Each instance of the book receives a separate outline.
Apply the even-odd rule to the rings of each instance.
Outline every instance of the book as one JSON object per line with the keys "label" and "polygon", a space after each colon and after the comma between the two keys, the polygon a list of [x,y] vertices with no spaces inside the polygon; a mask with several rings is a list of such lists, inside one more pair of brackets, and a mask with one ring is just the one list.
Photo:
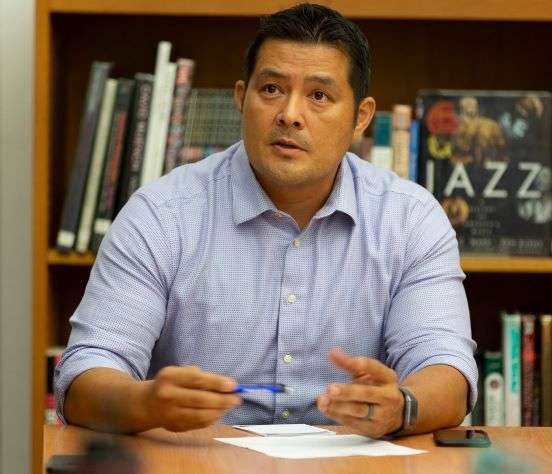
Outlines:
{"label": "book", "polygon": [[87,178],[89,170],[97,124],[99,119],[104,87],[112,67],[112,63],[106,62],[94,61],[91,66],[84,104],[84,109],[80,124],[78,142],[73,163],[69,186],[65,196],[60,226],[57,236],[56,246],[61,251],[73,250],[79,227],[81,209],[84,197]]}
{"label": "book", "polygon": [[471,424],[475,426],[481,426],[485,424],[484,403],[484,376],[483,365],[484,361],[482,352],[477,351],[474,357],[476,362],[478,373],[478,383],[477,381],[478,394],[476,402],[471,414]]}
{"label": "book", "polygon": [[106,83],[102,101],[101,110],[95,138],[91,164],[88,177],[86,184],[86,188],[75,249],[78,252],[83,253],[88,250],[92,232],[92,227],[96,206],[104,165],[111,121],[115,99],[117,84],[117,79],[108,79]]}
{"label": "book", "polygon": [[521,91],[425,90],[417,94],[416,118],[421,122],[419,156],[423,183],[435,196],[443,207],[456,231],[460,249],[463,254],[485,254],[547,256],[551,253],[552,192],[550,179],[552,131],[552,96],[549,92]]}
{"label": "book", "polygon": [[241,136],[241,116],[235,107],[233,89],[225,88],[193,88],[190,93],[187,105],[185,123],[183,135],[183,146],[206,146],[206,145],[227,147],[239,140]]}
{"label": "book", "polygon": [[522,426],[533,426],[535,370],[536,351],[535,350],[535,315],[531,314],[523,314],[521,317],[521,330],[522,334],[521,343],[521,390],[522,418],[521,422]]}
{"label": "book", "polygon": [[47,388],[45,404],[44,419],[45,424],[61,425],[62,423],[58,416],[57,417],[54,390],[54,380],[55,368],[61,359],[61,357],[65,348],[61,346],[51,346],[46,351],[46,374]]}
{"label": "book", "polygon": [[375,166],[392,171],[393,165],[393,153],[391,145],[391,134],[392,130],[391,121],[392,123],[391,113],[387,112],[376,112],[374,118],[372,133],[373,137],[373,144],[371,152],[371,161]]}
{"label": "book", "polygon": [[552,426],[552,314],[540,315],[541,349],[540,356],[541,362],[540,367],[541,389],[541,404],[540,408],[541,414],[541,418],[540,422],[541,426]]}
{"label": "book", "polygon": [[393,158],[393,171],[400,177],[404,179],[408,179],[409,175],[410,134],[412,107],[408,105],[398,104],[393,106],[392,115],[392,128],[391,139]]}
{"label": "book", "polygon": [[419,143],[419,131],[420,125],[419,120],[414,119],[411,121],[410,134],[409,159],[409,179],[414,182],[418,182],[418,165]]}
{"label": "book", "polygon": [[94,219],[92,239],[90,245],[92,251],[96,252],[115,215],[117,188],[119,180],[121,160],[127,132],[128,117],[134,88],[134,80],[121,78],[117,83],[117,88],[110,129],[110,133],[100,194]]}
{"label": "book", "polygon": [[121,169],[120,187],[117,199],[117,211],[121,209],[131,196],[139,187],[145,148],[147,128],[149,119],[154,77],[152,74],[140,73],[136,73],[134,77],[135,83],[134,97],[129,118],[129,127]]}
{"label": "book", "polygon": [[502,353],[495,351],[485,351],[483,355],[484,387],[484,409],[485,425],[490,426],[504,426],[504,389],[503,364]]}
{"label": "book", "polygon": [[502,343],[503,359],[505,402],[505,422],[506,426],[521,426],[521,318],[520,314],[514,313],[501,313],[502,325]]}
{"label": "book", "polygon": [[[166,131],[168,124],[170,109],[170,100],[167,90],[171,90],[170,96],[172,97],[172,89],[174,86],[174,68],[170,66],[170,55],[172,46],[170,42],[162,41],[158,44],[156,60],[154,80],[150,111],[150,118],[148,122],[146,138],[146,144],[141,176],[141,185],[144,185],[156,179],[160,176],[163,163],[166,140]],[[171,71],[173,73],[172,84],[170,79]]]}
{"label": "book", "polygon": [[186,108],[186,102],[191,89],[191,85],[195,64],[193,60],[182,58],[177,60],[177,66],[174,91],[169,124],[165,155],[164,172],[167,173],[173,169],[176,165],[178,160],[178,154],[183,144],[184,124]]}

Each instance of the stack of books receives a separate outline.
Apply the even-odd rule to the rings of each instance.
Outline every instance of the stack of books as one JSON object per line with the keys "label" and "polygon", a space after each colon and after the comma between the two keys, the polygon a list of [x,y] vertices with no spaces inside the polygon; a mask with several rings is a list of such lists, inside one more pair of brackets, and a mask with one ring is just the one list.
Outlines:
{"label": "stack of books", "polygon": [[543,314],[538,316],[533,314],[502,313],[502,351],[484,351],[476,355],[479,372],[479,394],[477,403],[468,423],[475,425],[500,426],[552,426],[552,314]]}
{"label": "stack of books", "polygon": [[109,78],[114,65],[109,62],[92,62],[70,182],[66,193],[56,245],[59,250],[80,252],[97,251],[116,214],[138,188],[157,179],[177,166],[198,160],[239,140],[241,135],[240,113],[234,108],[232,89],[191,89],[195,63],[192,59],[180,58],[175,63],[170,62],[171,43],[165,41],[159,43],[154,74],[138,72],[131,78]]}

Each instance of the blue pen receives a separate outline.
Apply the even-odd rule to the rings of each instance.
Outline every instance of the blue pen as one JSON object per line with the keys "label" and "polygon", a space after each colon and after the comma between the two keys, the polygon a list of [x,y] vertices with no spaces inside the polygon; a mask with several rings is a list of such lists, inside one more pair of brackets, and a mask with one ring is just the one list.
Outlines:
{"label": "blue pen", "polygon": [[238,385],[234,392],[239,393],[259,391],[266,391],[274,393],[289,393],[291,389],[283,384],[241,384],[243,385]]}

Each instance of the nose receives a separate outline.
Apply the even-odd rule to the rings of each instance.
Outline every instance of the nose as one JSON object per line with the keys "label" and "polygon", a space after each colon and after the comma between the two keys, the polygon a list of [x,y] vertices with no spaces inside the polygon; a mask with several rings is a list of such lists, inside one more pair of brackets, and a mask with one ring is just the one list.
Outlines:
{"label": "nose", "polygon": [[290,96],[288,100],[283,105],[277,116],[277,120],[278,126],[290,128],[295,128],[299,130],[304,129],[304,119],[302,109],[302,103],[299,97]]}

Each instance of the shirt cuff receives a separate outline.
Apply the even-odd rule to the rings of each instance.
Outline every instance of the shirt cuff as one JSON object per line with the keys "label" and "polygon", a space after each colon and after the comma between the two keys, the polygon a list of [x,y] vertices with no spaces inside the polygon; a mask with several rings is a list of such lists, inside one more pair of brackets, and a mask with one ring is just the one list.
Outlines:
{"label": "shirt cuff", "polygon": [[110,368],[122,371],[139,380],[139,378],[132,368],[124,359],[110,351],[96,348],[81,348],[71,353],[71,347],[63,356],[55,371],[54,383],[55,391],[56,411],[59,418],[64,424],[68,424],[64,416],[64,407],[66,392],[76,377],[88,370],[95,368]]}

